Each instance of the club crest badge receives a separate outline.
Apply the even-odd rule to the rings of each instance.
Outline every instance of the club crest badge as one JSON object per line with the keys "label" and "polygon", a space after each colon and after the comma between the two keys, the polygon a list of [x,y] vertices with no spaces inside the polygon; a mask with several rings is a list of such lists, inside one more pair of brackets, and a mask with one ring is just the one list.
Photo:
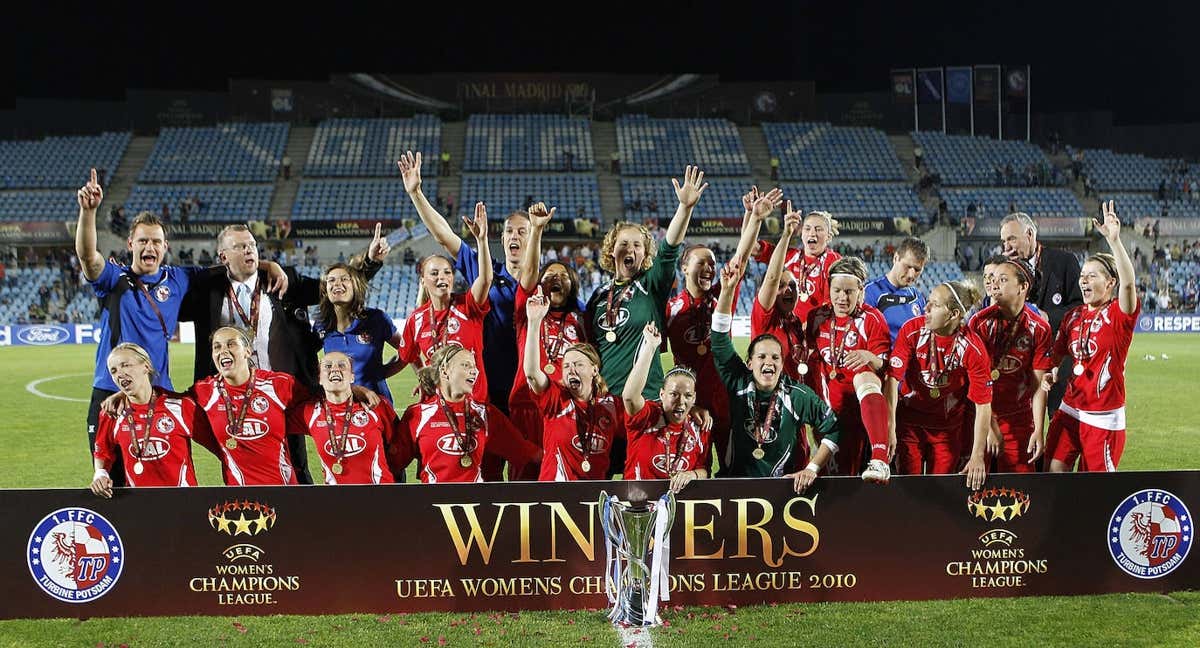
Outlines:
{"label": "club crest badge", "polygon": [[1111,555],[1119,568],[1131,576],[1142,579],[1154,579],[1167,575],[1179,567],[1187,557],[1192,543],[1192,520],[1186,505],[1172,493],[1158,489],[1146,489],[1131,495],[1118,505],[1109,522],[1106,535]]}
{"label": "club crest badge", "polygon": [[33,579],[44,592],[55,599],[68,603],[86,603],[104,596],[115,586],[122,572],[124,561],[123,544],[115,527],[100,514],[82,507],[68,507],[50,513],[37,524],[30,536],[27,547],[27,561]]}

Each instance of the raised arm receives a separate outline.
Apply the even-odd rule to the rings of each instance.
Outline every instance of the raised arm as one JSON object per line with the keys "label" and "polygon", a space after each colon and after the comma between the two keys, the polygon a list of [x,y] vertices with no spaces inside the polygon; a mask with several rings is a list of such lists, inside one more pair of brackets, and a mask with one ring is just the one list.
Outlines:
{"label": "raised arm", "polygon": [[742,229],[736,250],[731,260],[744,268],[748,259],[755,249],[761,225],[769,214],[782,203],[782,191],[776,188],[765,194],[759,195],[756,187],[752,187],[751,191],[743,197],[743,203],[745,210]]}
{"label": "raised arm", "polygon": [[785,217],[780,239],[772,254],[767,270],[760,286],[757,298],[760,306],[768,311],[774,307],[778,291],[778,284],[784,270],[784,264],[792,238],[799,233],[802,220],[801,213],[792,210],[791,200],[787,201]]}
{"label": "raised arm", "polygon": [[661,335],[653,322],[648,322],[644,329],[642,338],[631,373],[623,389],[622,397],[626,412],[631,416],[641,411],[645,405],[645,400],[642,395],[654,357],[658,354],[661,342]]}
{"label": "raised arm", "polygon": [[542,394],[549,386],[549,380],[541,366],[541,326],[549,307],[548,301],[544,296],[539,286],[534,293],[528,298],[526,305],[527,327],[523,361],[523,368],[527,384],[535,394]]}
{"label": "raised arm", "polygon": [[90,180],[77,193],[77,201],[80,207],[75,240],[76,251],[84,277],[89,281],[93,281],[99,277],[104,268],[105,260],[97,248],[96,213],[103,198],[103,191],[97,180],[96,168],[90,170]]}
{"label": "raised arm", "polygon": [[488,240],[488,223],[486,209],[483,202],[476,202],[474,218],[463,217],[477,244],[478,262],[478,274],[470,289],[472,298],[476,304],[485,304],[493,281],[493,271]]}
{"label": "raised arm", "polygon": [[421,190],[421,176],[422,154],[409,151],[402,155],[397,163],[401,173],[405,190],[413,203],[422,222],[430,231],[433,237],[452,257],[456,257],[463,241],[453,230],[446,220],[429,202]]}
{"label": "raised arm", "polygon": [[1135,270],[1132,262],[1120,238],[1120,222],[1115,212],[1114,201],[1110,200],[1106,203],[1102,203],[1104,222],[1093,221],[1096,230],[1104,236],[1110,247],[1116,262],[1116,269],[1118,276],[1117,296],[1119,307],[1124,314],[1130,315],[1135,311],[1137,303]]}
{"label": "raised arm", "polygon": [[672,183],[679,201],[679,205],[669,225],[664,239],[666,243],[673,246],[681,243],[685,237],[693,211],[703,191],[709,186],[703,182],[704,174],[698,167],[686,166],[684,181],[681,185],[676,178],[672,178]]}
{"label": "raised arm", "polygon": [[541,255],[541,244],[544,231],[556,212],[556,208],[547,209],[544,203],[539,202],[529,207],[530,227],[529,237],[522,256],[520,274],[518,281],[527,293],[532,293],[538,278]]}

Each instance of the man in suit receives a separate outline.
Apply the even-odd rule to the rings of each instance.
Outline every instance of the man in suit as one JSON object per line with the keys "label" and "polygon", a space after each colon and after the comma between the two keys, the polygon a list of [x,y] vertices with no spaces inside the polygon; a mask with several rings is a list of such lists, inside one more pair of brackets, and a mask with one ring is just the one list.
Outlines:
{"label": "man in suit", "polygon": [[[288,280],[286,292],[280,295],[268,293],[265,277],[259,270],[257,241],[246,225],[232,225],[223,229],[217,239],[218,258],[224,268],[215,268],[193,280],[184,301],[183,312],[195,324],[196,346],[194,377],[197,381],[216,373],[208,347],[208,341],[213,331],[223,326],[233,326],[250,330],[253,334],[253,361],[258,368],[291,374],[308,389],[319,393],[317,354],[323,345],[313,331],[308,315],[308,307],[320,303],[320,280],[301,275],[291,265],[283,268]],[[377,273],[390,249],[377,223],[374,239],[365,254],[350,263],[362,270],[369,279]],[[289,451],[300,483],[313,483],[308,468],[304,436],[288,435]]]}
{"label": "man in suit", "polygon": [[[1035,272],[1035,281],[1029,292],[1028,300],[1037,306],[1046,316],[1055,335],[1067,311],[1083,303],[1082,295],[1079,286],[1080,266],[1074,255],[1066,251],[1042,246],[1037,240],[1037,225],[1027,213],[1013,212],[1001,221],[1000,237],[1004,253],[1007,257],[1027,261]],[[1057,410],[1071,374],[1069,357],[1060,368],[1058,381],[1050,392],[1047,403],[1050,416]]]}

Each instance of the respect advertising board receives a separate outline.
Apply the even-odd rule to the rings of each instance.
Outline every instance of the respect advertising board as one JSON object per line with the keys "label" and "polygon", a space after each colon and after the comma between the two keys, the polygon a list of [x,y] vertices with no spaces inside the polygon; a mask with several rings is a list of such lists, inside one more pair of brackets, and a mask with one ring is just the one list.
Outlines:
{"label": "respect advertising board", "polygon": [[1174,313],[1142,313],[1136,323],[1135,332],[1140,333],[1200,333],[1200,314]]}
{"label": "respect advertising board", "polygon": [[[173,615],[316,614],[354,612],[528,610],[608,607],[605,586],[606,535],[599,518],[601,489],[633,503],[659,497],[666,482],[598,482],[246,488],[131,489],[105,501],[82,489],[0,490],[0,545],[7,604],[0,609],[3,618]],[[885,488],[853,478],[823,478],[804,496],[793,493],[789,479],[729,479],[692,482],[679,496],[667,544],[670,604],[758,604],[777,602],[941,599],[945,598],[1172,591],[1200,587],[1200,558],[1192,557],[1192,511],[1200,506],[1200,471],[1054,475],[992,475],[980,492],[965,490],[961,476],[896,477]]]}

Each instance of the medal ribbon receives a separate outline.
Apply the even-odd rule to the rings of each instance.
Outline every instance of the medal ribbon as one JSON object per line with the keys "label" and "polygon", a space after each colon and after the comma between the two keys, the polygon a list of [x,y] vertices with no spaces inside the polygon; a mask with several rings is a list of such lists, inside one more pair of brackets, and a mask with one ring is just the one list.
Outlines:
{"label": "medal ribbon", "polygon": [[[687,420],[681,426],[681,431],[675,435],[671,433],[668,425],[663,428],[663,435],[662,439],[666,461],[666,471],[669,477],[675,475],[674,466],[674,461],[679,455],[683,437],[686,432]],[[677,436],[673,455],[670,445],[670,436]]]}
{"label": "medal ribbon", "polygon": [[229,437],[236,437],[235,430],[241,430],[243,422],[247,414],[250,403],[254,394],[254,376],[252,374],[248,382],[242,405],[235,418],[230,418],[233,416],[234,408],[232,400],[225,386],[225,381],[223,377],[218,377],[216,384],[217,389],[226,407],[227,415],[227,424],[226,431]]}
{"label": "medal ribbon", "polygon": [[149,403],[147,412],[144,417],[144,421],[145,431],[139,440],[137,433],[132,408],[127,408],[125,414],[130,426],[131,437],[134,442],[134,446],[131,450],[135,458],[139,460],[143,458],[145,446],[151,434],[153,428],[155,407],[157,400],[157,395],[152,392],[152,396]]}
{"label": "medal ribbon", "polygon": [[1090,345],[1092,338],[1092,331],[1094,322],[1098,318],[1111,302],[1111,300],[1100,307],[1093,311],[1086,317],[1081,314],[1079,319],[1080,323],[1077,329],[1077,339],[1080,343],[1078,348],[1079,352],[1077,360],[1081,362],[1091,358]]}
{"label": "medal ribbon", "polygon": [[[1025,311],[1022,309],[1015,321],[1010,325],[1005,328],[1002,343],[995,346],[1000,351],[992,356],[992,370],[998,370],[1001,360],[1010,352],[1017,337],[1016,332],[1020,330],[1025,319]],[[995,337],[998,321],[993,321],[992,327],[993,341],[995,341]]]}
{"label": "medal ribbon", "polygon": [[772,391],[765,419],[760,423],[757,415],[758,409],[755,399],[755,392],[752,388],[747,395],[747,401],[754,422],[752,437],[758,445],[765,444],[775,440],[769,435],[773,430],[773,424],[777,411],[779,387]]}
{"label": "medal ribbon", "polygon": [[[609,289],[607,296],[607,300],[605,316],[605,320],[610,331],[615,330],[617,316],[613,308],[614,298],[614,294],[616,287],[615,279]],[[622,289],[620,298],[616,300],[618,304],[626,300],[628,294],[633,285],[632,281]]]}
{"label": "medal ribbon", "polygon": [[334,419],[331,409],[331,405],[327,399],[322,399],[322,409],[326,423],[329,429],[331,444],[336,462],[339,464],[344,457],[351,424],[351,418],[354,408],[354,404],[353,400],[348,402],[343,420],[343,426],[340,438],[338,437]]}
{"label": "medal ribbon", "polygon": [[[580,412],[583,408],[577,403],[575,404],[576,410],[576,414],[575,418],[577,439],[579,441],[584,460],[586,460],[590,454],[591,442],[594,437],[596,421],[596,410],[600,406],[593,400],[589,400],[585,411]],[[586,418],[586,422],[580,420],[582,413]]]}
{"label": "medal ribbon", "polygon": [[254,289],[251,293],[250,300],[250,312],[248,317],[237,298],[231,284],[227,287],[228,297],[233,308],[245,326],[256,334],[259,320],[259,304],[261,291],[262,281],[257,281]]}
{"label": "medal ribbon", "polygon": [[551,318],[546,318],[542,323],[540,334],[542,343],[542,347],[547,359],[547,363],[552,363],[560,359],[563,343],[565,331],[566,321],[570,313],[563,310],[556,319],[558,324],[557,335],[551,339],[547,339],[546,331]]}
{"label": "medal ribbon", "polygon": [[469,396],[464,399],[464,430],[460,432],[457,422],[456,414],[451,410],[444,398],[439,394],[438,399],[440,409],[447,420],[457,443],[466,456],[473,453],[476,448],[475,434],[476,430],[471,416],[472,404]]}

